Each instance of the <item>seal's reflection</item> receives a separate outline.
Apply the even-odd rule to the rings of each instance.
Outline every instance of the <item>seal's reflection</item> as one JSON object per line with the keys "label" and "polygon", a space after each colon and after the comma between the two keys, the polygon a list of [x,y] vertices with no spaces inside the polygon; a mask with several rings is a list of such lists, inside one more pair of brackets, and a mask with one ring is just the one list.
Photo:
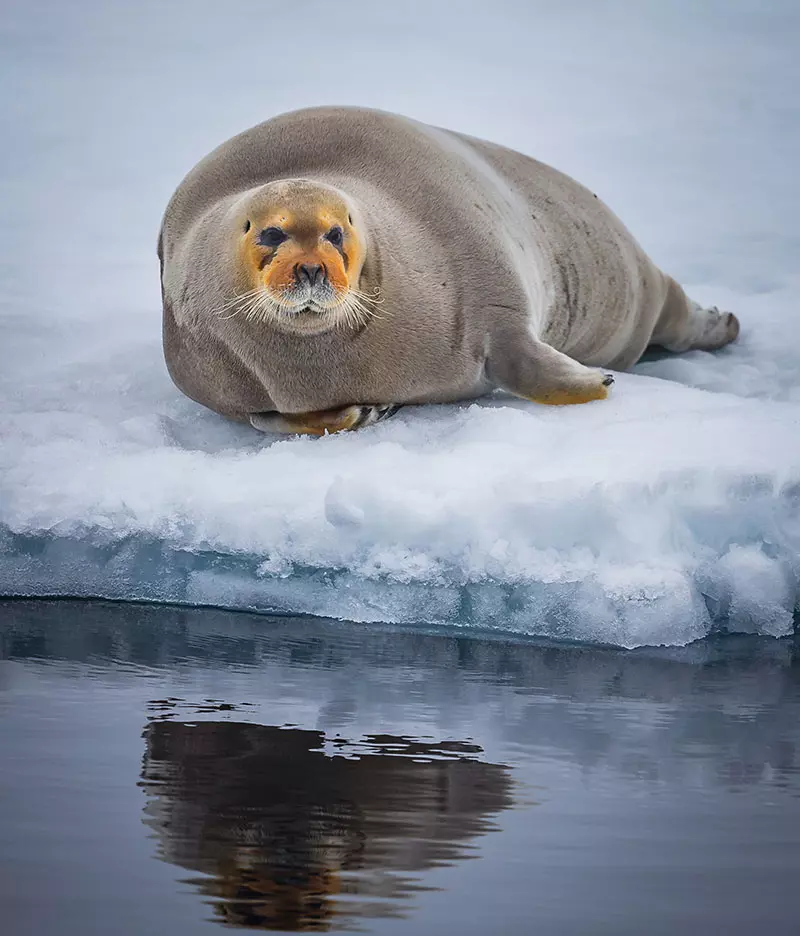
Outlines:
{"label": "seal's reflection", "polygon": [[508,768],[476,761],[477,747],[450,742],[437,745],[386,736],[368,738],[361,753],[330,757],[324,733],[237,722],[180,722],[152,720],[146,728],[142,783],[148,796],[145,821],[156,831],[161,858],[207,877],[190,880],[210,899],[215,919],[226,925],[296,931],[325,930],[352,924],[355,916],[401,916],[402,900],[421,887],[419,879],[409,874],[469,857],[469,840],[493,828],[489,817],[511,805],[511,781]]}

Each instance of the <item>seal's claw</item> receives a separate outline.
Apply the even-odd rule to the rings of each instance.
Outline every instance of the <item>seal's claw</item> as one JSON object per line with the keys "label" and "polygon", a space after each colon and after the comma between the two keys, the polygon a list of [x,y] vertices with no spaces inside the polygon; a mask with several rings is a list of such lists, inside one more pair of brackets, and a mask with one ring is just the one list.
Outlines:
{"label": "seal's claw", "polygon": [[359,415],[353,424],[347,427],[350,431],[373,425],[386,419],[393,415],[401,407],[396,404],[383,404],[379,405],[362,405],[358,407]]}
{"label": "seal's claw", "polygon": [[611,386],[615,380],[614,376],[610,374],[605,374],[602,382],[603,386]]}
{"label": "seal's claw", "polygon": [[376,407],[379,413],[377,421],[382,421],[392,416],[400,410],[402,406],[401,404],[389,404]]}

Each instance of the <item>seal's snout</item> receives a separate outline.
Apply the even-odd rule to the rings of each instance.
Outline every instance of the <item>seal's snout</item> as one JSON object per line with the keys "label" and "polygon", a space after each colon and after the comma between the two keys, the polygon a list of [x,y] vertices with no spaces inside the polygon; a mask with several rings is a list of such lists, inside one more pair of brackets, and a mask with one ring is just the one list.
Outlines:
{"label": "seal's snout", "polygon": [[308,286],[313,288],[319,285],[323,285],[327,280],[327,270],[323,264],[317,264],[297,263],[294,268],[294,275],[296,283],[301,286]]}

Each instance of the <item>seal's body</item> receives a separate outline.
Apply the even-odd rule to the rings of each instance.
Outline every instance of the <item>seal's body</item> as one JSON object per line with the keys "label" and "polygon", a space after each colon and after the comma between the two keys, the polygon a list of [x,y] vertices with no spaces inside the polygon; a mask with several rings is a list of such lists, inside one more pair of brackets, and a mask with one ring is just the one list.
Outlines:
{"label": "seal's body", "polygon": [[699,308],[651,262],[617,217],[591,192],[558,171],[509,149],[390,114],[357,108],[321,108],[287,114],[258,125],[220,146],[188,174],[167,206],[160,238],[166,360],[173,380],[190,397],[224,415],[269,430],[323,432],[369,424],[404,403],[443,402],[476,397],[496,386],[540,403],[570,403],[605,398],[611,378],[595,367],[629,368],[650,343],[676,350],[719,347],[736,337],[739,324],[733,316]]}

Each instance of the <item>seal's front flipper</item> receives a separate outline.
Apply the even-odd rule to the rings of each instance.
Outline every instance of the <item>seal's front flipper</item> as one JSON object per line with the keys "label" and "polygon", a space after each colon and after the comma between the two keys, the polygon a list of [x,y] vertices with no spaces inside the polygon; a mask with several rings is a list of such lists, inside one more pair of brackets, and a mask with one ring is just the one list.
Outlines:
{"label": "seal's front flipper", "polygon": [[512,340],[505,340],[491,348],[487,368],[489,379],[498,386],[516,395],[534,402],[550,405],[568,405],[584,403],[607,398],[615,377],[611,374],[585,366],[564,354],[530,336],[523,336]]}
{"label": "seal's front flipper", "polygon": [[579,404],[608,398],[609,388],[614,382],[613,375],[585,368],[590,373],[584,377],[562,384],[555,384],[539,388],[532,394],[520,394],[533,402],[549,405],[568,405]]}
{"label": "seal's front flipper", "polygon": [[393,404],[380,405],[354,405],[336,409],[294,414],[266,413],[250,414],[250,423],[257,430],[268,433],[301,434],[320,436],[345,431],[351,431],[373,425],[393,415],[401,406]]}

